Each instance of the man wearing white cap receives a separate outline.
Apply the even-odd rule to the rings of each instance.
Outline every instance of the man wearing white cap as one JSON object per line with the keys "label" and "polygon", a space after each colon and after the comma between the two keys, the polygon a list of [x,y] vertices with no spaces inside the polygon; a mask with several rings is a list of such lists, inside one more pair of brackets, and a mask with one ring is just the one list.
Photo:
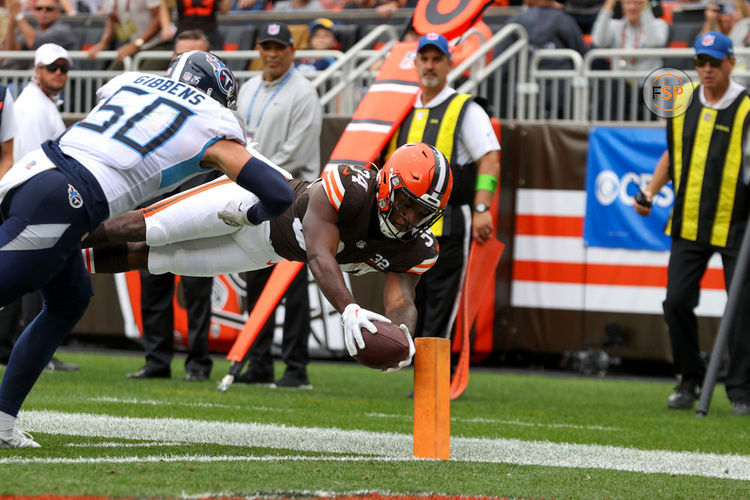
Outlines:
{"label": "man wearing white cap", "polygon": [[72,61],[67,51],[59,45],[49,43],[41,46],[36,50],[34,65],[34,75],[17,99],[15,106],[19,133],[14,146],[14,158],[15,162],[19,161],[23,156],[32,151],[39,148],[42,143],[48,140],[56,138],[66,129],[58,108],[62,102],[58,96],[60,92],[65,86]]}
{"label": "man wearing white cap", "polygon": [[[15,102],[15,115],[18,131],[13,150],[14,162],[17,162],[27,154],[39,148],[43,142],[56,138],[66,130],[58,107],[62,102],[58,96],[67,81],[67,74],[72,61],[67,51],[57,44],[47,43],[40,46],[35,53],[34,75]],[[22,299],[23,322],[26,326],[36,317],[42,307],[40,293],[25,294]],[[78,370],[78,366],[65,362],[53,357],[47,366],[47,370],[62,371],[71,371]],[[0,339],[8,337],[9,332],[0,332]]]}

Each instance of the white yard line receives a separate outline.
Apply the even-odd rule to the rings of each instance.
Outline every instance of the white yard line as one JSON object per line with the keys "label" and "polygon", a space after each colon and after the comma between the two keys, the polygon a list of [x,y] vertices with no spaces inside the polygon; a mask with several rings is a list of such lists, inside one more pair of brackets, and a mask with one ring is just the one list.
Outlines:
{"label": "white yard line", "polygon": [[[161,419],[117,417],[105,415],[70,413],[50,411],[29,411],[21,413],[21,425],[24,430],[55,434],[170,442],[203,443],[350,455],[364,455],[356,460],[412,460],[412,437],[408,434],[384,433],[326,428],[309,428],[252,423],[222,422],[185,419]],[[633,449],[620,447],[506,439],[456,438],[451,439],[451,458],[457,461],[618,470],[647,473],[660,473],[746,480],[750,480],[750,456],[742,455]],[[27,463],[20,461],[77,460],[65,458],[4,458],[0,463]],[[94,461],[121,460],[117,458],[96,457]],[[325,459],[341,460],[346,458],[339,456]],[[287,460],[285,456],[277,456],[277,460]],[[304,457],[308,460],[318,460],[318,457]],[[205,460],[218,460],[215,456]]]}
{"label": "white yard line", "polygon": [[149,447],[183,446],[187,444],[183,442],[166,442],[156,441],[154,442],[136,442],[132,443],[124,442],[97,442],[75,443],[69,443],[65,444],[66,447],[107,448]]}
{"label": "white yard line", "polygon": [[251,406],[229,405],[218,403],[186,402],[131,398],[102,397],[88,398],[89,401],[100,402],[106,402],[139,405],[166,406],[200,407],[237,409],[263,411],[286,412],[290,410],[261,406]]}

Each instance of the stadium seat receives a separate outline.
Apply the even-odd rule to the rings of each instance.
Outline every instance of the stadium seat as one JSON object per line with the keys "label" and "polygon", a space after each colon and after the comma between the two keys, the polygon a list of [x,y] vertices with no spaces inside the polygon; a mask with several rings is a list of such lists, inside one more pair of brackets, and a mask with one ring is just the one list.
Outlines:
{"label": "stadium seat", "polygon": [[359,27],[354,24],[347,25],[337,24],[333,27],[336,36],[340,44],[340,51],[345,52],[351,48],[359,39],[358,33]]}
{"label": "stadium seat", "polygon": [[[691,48],[696,38],[702,29],[703,23],[691,23],[675,22],[670,27],[668,42],[668,47],[673,48]],[[688,69],[692,69],[692,64],[689,58],[665,58],[664,63],[665,67],[670,67],[683,70]]]}
{"label": "stadium seat", "polygon": [[[221,49],[227,51],[253,50],[256,36],[256,30],[254,26],[250,25],[225,25],[220,28],[223,35],[223,44]],[[249,59],[227,59],[227,64],[231,70],[240,71],[247,69],[249,63]]]}

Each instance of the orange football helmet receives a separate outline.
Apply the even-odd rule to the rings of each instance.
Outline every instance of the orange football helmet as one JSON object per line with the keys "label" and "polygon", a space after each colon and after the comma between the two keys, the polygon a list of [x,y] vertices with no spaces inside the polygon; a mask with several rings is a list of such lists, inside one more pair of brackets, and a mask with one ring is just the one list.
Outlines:
{"label": "orange football helmet", "polygon": [[398,148],[388,160],[378,174],[378,213],[381,232],[389,238],[406,240],[426,230],[442,216],[450,195],[453,181],[450,166],[444,155],[436,148],[424,143],[409,143]]}

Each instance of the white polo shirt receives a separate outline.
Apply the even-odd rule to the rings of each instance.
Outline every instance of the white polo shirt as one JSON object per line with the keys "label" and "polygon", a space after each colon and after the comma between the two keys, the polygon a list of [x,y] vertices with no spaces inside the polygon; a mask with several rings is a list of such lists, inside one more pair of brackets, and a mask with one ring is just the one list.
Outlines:
{"label": "white polo shirt", "polygon": [[35,81],[31,80],[20,94],[15,104],[15,115],[19,134],[14,142],[14,161],[18,161],[29,152],[39,148],[42,143],[48,140],[57,138],[66,129],[55,101],[44,93]]}
{"label": "white polo shirt", "polygon": [[[493,129],[489,117],[479,104],[472,101],[467,106],[461,121],[456,152],[456,161],[458,165],[465,165],[478,160],[490,151],[497,151],[501,148]],[[413,108],[426,108],[430,109],[438,106],[451,96],[457,92],[447,85],[426,105],[422,105],[422,94],[420,90]]]}

